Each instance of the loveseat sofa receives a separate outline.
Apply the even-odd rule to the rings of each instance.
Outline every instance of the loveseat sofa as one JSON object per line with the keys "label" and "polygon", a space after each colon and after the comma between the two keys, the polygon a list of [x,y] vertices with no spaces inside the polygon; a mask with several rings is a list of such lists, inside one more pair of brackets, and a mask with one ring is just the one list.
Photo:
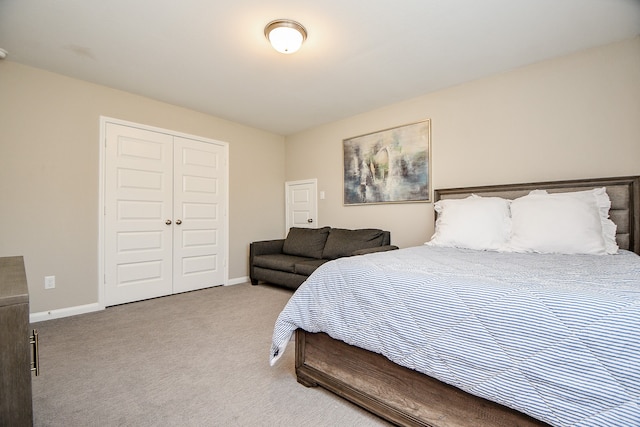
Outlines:
{"label": "loveseat sofa", "polygon": [[368,253],[398,249],[398,247],[390,244],[390,232],[377,229],[360,229],[354,230],[326,227],[312,229],[292,227],[285,239],[257,241],[250,244],[250,277],[252,285],[256,285],[262,281],[292,289],[297,289],[316,268],[328,261],[342,257],[360,255]]}

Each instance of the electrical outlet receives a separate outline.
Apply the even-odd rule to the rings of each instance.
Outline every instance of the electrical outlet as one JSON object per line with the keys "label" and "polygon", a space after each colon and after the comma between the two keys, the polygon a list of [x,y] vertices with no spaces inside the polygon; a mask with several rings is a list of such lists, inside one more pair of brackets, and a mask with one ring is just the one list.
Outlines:
{"label": "electrical outlet", "polygon": [[45,289],[51,289],[55,288],[55,276],[45,276],[44,281],[44,285]]}

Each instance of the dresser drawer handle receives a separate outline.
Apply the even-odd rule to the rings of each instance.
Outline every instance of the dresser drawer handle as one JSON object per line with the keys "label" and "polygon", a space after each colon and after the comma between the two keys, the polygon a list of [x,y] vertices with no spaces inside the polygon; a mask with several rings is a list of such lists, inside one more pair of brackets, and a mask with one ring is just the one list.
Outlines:
{"label": "dresser drawer handle", "polygon": [[35,372],[35,376],[38,376],[40,372],[39,365],[39,350],[38,345],[39,341],[37,329],[34,329],[30,338],[31,352],[32,356],[31,367],[31,372]]}

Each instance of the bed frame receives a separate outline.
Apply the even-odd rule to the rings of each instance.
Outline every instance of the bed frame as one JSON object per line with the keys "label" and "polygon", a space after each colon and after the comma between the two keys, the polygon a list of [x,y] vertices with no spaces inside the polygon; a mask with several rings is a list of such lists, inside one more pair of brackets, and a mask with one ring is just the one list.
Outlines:
{"label": "bed frame", "polygon": [[[298,382],[306,386],[321,386],[395,424],[403,426],[456,427],[482,426],[509,427],[547,426],[547,424],[493,402],[477,397],[418,372],[395,364],[383,356],[346,344],[323,333],[311,333],[298,329],[296,333],[296,373]],[[512,199],[526,194],[533,189],[545,189],[550,192],[580,191],[605,186],[612,202],[610,216],[617,226],[617,242],[620,248],[630,250],[640,254],[640,176],[609,178],[462,188],[435,190],[433,199],[463,198],[473,193],[485,196],[497,196]]]}

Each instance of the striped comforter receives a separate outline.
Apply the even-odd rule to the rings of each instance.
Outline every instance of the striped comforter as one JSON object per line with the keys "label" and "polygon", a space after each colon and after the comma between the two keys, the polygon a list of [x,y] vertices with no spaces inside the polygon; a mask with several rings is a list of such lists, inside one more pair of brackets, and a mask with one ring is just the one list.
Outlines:
{"label": "striped comforter", "polygon": [[313,332],[324,332],[349,344],[382,354],[394,362],[426,374],[471,393],[503,404],[555,426],[640,426],[640,256],[626,251],[607,256],[504,253],[421,246],[393,251],[340,259],[324,264],[300,287],[280,314],[275,326],[271,351],[271,364],[275,363],[286,347],[294,330],[300,328]]}

